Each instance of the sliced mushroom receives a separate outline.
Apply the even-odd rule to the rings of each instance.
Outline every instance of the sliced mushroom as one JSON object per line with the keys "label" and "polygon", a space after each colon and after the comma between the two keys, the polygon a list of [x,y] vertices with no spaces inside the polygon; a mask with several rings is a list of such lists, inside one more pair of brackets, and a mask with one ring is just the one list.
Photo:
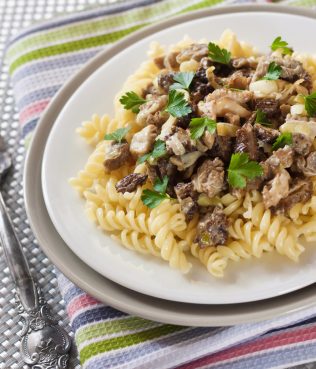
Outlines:
{"label": "sliced mushroom", "polygon": [[270,207],[278,205],[281,199],[286,198],[289,193],[289,183],[291,178],[288,172],[283,168],[279,173],[277,173],[273,179],[266,185],[264,187],[262,192],[263,200],[266,209],[270,208]]}
{"label": "sliced mushroom", "polygon": [[154,142],[157,136],[157,127],[153,125],[148,125],[140,131],[135,134],[134,135],[131,141],[130,146],[130,151],[134,156],[139,157],[151,151],[153,147]]}
{"label": "sliced mushroom", "polygon": [[187,168],[191,167],[203,154],[201,152],[197,151],[192,151],[194,152],[187,153],[181,156],[174,156],[170,157],[170,162],[177,166],[177,168],[179,171],[183,171]]}

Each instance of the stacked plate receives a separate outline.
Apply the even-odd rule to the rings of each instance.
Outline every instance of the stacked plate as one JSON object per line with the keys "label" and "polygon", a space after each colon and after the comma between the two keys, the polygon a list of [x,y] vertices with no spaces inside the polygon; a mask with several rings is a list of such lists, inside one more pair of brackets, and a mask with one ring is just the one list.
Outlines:
{"label": "stacked plate", "polygon": [[207,38],[217,40],[224,29],[230,28],[237,34],[238,38],[257,46],[260,51],[267,51],[267,47],[276,36],[282,35],[297,51],[314,53],[313,46],[304,35],[316,33],[316,21],[307,11],[275,6],[239,7],[229,7],[188,14],[151,27],[134,34],[100,54],[82,69],[56,96],[40,121],[27,156],[25,171],[25,194],[27,211],[32,228],[44,251],[56,266],[77,285],[105,303],[129,313],[156,320],[176,324],[206,326],[228,325],[265,319],[308,307],[315,303],[316,290],[313,284],[316,280],[316,249],[309,245],[299,264],[294,264],[275,254],[267,255],[260,259],[243,261],[234,265],[223,280],[216,280],[200,267],[194,268],[194,273],[184,276],[173,270],[165,262],[136,254],[120,246],[88,220],[84,213],[84,203],[69,185],[67,180],[83,168],[91,149],[75,134],[75,130],[83,120],[87,120],[94,114],[113,114],[113,99],[125,80],[140,64],[146,57],[146,51],[151,41],[158,41],[163,44],[177,43],[185,34],[194,39]]}

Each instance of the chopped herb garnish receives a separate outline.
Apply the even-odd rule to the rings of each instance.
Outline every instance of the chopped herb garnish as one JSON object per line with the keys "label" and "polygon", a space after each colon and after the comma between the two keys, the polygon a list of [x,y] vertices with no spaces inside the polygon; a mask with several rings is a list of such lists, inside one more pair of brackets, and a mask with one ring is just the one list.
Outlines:
{"label": "chopped herb garnish", "polygon": [[261,110],[259,108],[256,112],[256,123],[258,123],[265,126],[269,126],[268,127],[272,125],[267,118],[266,114]]}
{"label": "chopped herb garnish", "polygon": [[121,128],[120,128],[113,132],[104,136],[104,140],[112,140],[121,143],[121,142],[124,138],[126,134],[127,134],[131,127],[127,126],[129,127]]}
{"label": "chopped herb garnish", "polygon": [[166,176],[164,176],[162,180],[162,182],[158,177],[155,181],[154,186],[153,186],[155,191],[162,193],[165,193],[167,188],[168,182],[168,177]]}
{"label": "chopped herb garnish", "polygon": [[209,54],[207,55],[214,61],[223,64],[224,64],[228,65],[231,59],[231,54],[228,50],[220,48],[219,46],[211,42],[208,45]]}
{"label": "chopped herb garnish", "polygon": [[148,154],[145,154],[138,158],[137,163],[137,164],[141,164],[145,162],[151,157],[151,153],[146,153]]}
{"label": "chopped herb garnish", "polygon": [[245,153],[236,153],[231,156],[231,158],[228,170],[228,183],[233,187],[238,188],[242,188],[246,187],[247,179],[253,179],[257,177],[262,176],[263,172],[263,169],[260,164],[255,161],[249,161],[249,155]]}
{"label": "chopped herb garnish", "polygon": [[177,83],[175,83],[170,86],[170,90],[183,89],[188,90],[193,79],[195,74],[194,72],[179,72],[181,73],[177,73],[173,78],[173,80]]}
{"label": "chopped herb garnish", "polygon": [[312,117],[316,115],[316,92],[313,93],[307,96],[304,96],[305,104],[305,109],[307,113],[310,117]]}
{"label": "chopped herb garnish", "polygon": [[185,98],[185,94],[176,90],[169,91],[167,108],[165,110],[175,117],[181,117],[186,115],[190,113],[192,110],[187,101]]}
{"label": "chopped herb garnish", "polygon": [[291,145],[293,141],[292,133],[289,132],[285,132],[278,136],[278,137],[272,146],[272,149],[275,150],[276,150],[285,146],[286,145]]}
{"label": "chopped herb garnish", "polygon": [[275,80],[279,79],[280,76],[282,72],[282,68],[277,64],[275,62],[271,62],[269,65],[268,70],[266,74],[262,79],[267,80]]}
{"label": "chopped herb garnish", "polygon": [[139,112],[139,107],[145,103],[146,103],[146,100],[137,95],[135,92],[131,91],[129,93],[128,91],[125,95],[121,96],[120,100],[119,100],[126,110],[132,110],[132,112],[137,113]]}
{"label": "chopped herb garnish", "polygon": [[166,146],[164,141],[158,139],[157,141],[156,139],[154,146],[153,151],[142,156],[138,159],[137,163],[139,164],[143,163],[149,159],[150,158],[156,159],[161,157],[165,155],[166,153]]}
{"label": "chopped herb garnish", "polygon": [[204,133],[205,129],[207,129],[210,133],[214,133],[216,130],[216,122],[206,117],[201,117],[203,118],[195,118],[191,119],[189,126],[191,138],[193,139],[197,139],[201,137]]}
{"label": "chopped herb garnish", "polygon": [[148,207],[152,209],[156,207],[164,200],[168,198],[169,197],[165,194],[159,193],[158,192],[146,189],[147,190],[143,190],[141,197],[142,202]]}
{"label": "chopped herb garnish", "polygon": [[152,209],[156,207],[164,200],[170,198],[169,194],[165,194],[168,183],[168,177],[164,176],[162,182],[160,179],[156,179],[156,180],[154,184],[154,190],[143,190],[141,197],[142,202],[148,207]]}
{"label": "chopped herb garnish", "polygon": [[293,48],[289,47],[288,43],[286,41],[282,40],[281,36],[278,36],[273,42],[270,46],[271,50],[274,51],[279,50],[277,49],[282,49],[282,54],[285,55],[292,55],[293,51]]}
{"label": "chopped herb garnish", "polygon": [[155,160],[155,158],[159,158],[165,155],[166,153],[166,146],[164,141],[158,139],[155,143],[154,146],[154,148],[151,154],[151,155]]}

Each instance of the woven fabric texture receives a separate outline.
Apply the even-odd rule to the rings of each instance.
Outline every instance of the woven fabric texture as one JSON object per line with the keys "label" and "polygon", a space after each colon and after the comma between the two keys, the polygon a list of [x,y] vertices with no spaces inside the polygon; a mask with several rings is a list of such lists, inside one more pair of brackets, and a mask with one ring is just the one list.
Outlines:
{"label": "woven fabric texture", "polygon": [[[203,367],[226,368],[265,368],[288,367],[298,363],[314,361],[316,357],[316,308],[286,317],[255,324],[247,324],[226,328],[195,328],[166,325],[130,316],[102,304],[75,286],[60,274],[58,278],[61,291],[75,336],[83,367],[91,369],[116,368],[199,368]],[[127,34],[149,23],[183,12],[211,6],[222,6],[233,1],[213,0],[184,0],[180,2],[173,0],[162,1],[132,1],[91,10],[37,25],[14,36],[7,50],[7,66],[10,71],[16,105],[18,110],[24,139],[28,142],[41,114],[51,99],[67,79],[100,50]],[[32,265],[36,265],[35,273],[44,287],[44,294],[54,296],[53,304],[56,311],[63,314],[61,297],[56,293],[56,281],[49,273],[52,269],[40,252],[27,225],[23,207],[20,170],[24,151],[21,140],[16,156],[16,172],[6,188],[6,198],[19,232],[19,236],[26,248],[27,255]],[[16,321],[7,320],[6,324],[17,330]],[[301,5],[313,5],[312,1],[301,1]],[[10,125],[10,133],[3,132],[8,138],[14,125]],[[14,137],[18,136],[16,124]],[[17,141],[16,137],[11,143],[15,145]],[[14,113],[15,123],[18,116]],[[12,307],[9,313],[13,315]]]}

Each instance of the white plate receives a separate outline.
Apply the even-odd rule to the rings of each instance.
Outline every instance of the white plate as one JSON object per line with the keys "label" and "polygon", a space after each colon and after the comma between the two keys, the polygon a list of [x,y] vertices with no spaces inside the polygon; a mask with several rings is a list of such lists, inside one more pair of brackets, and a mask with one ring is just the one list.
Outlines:
{"label": "white plate", "polygon": [[316,281],[316,249],[309,246],[302,256],[299,264],[294,264],[287,259],[275,254],[266,256],[261,259],[231,263],[223,280],[216,280],[206,272],[202,266],[195,265],[191,274],[184,276],[169,267],[165,262],[131,252],[115,242],[87,219],[84,213],[84,203],[68,184],[68,179],[76,174],[84,165],[91,150],[75,133],[75,128],[79,126],[81,121],[89,119],[93,113],[101,114],[106,113],[113,114],[113,98],[128,75],[132,73],[146,57],[146,53],[150,41],[157,40],[165,45],[178,41],[186,34],[197,39],[204,37],[216,40],[227,27],[235,31],[240,39],[256,45],[261,51],[268,51],[267,47],[276,36],[281,35],[298,51],[313,53],[313,43],[304,35],[316,33],[316,21],[305,17],[287,14],[260,12],[245,13],[225,14],[193,20],[163,30],[137,42],[116,55],[93,73],[78,89],[66,104],[57,119],[48,140],[44,155],[42,170],[42,182],[45,201],[50,216],[57,230],[72,250],[76,254],[91,267],[108,278],[126,287],[145,294],[174,301],[210,304],[225,304],[252,301],[273,297],[301,288]]}
{"label": "white plate", "polygon": [[97,55],[75,76],[58,92],[43,115],[34,134],[31,145],[27,153],[24,171],[24,192],[26,209],[29,221],[35,236],[43,250],[57,268],[78,286],[102,302],[130,314],[141,316],[145,318],[172,324],[198,326],[221,326],[238,324],[268,319],[300,311],[315,306],[316,288],[315,284],[295,292],[270,299],[240,304],[212,305],[190,304],[164,300],[141,294],[121,286],[104,277],[91,268],[74,254],[62,239],[54,227],[48,214],[43,197],[41,181],[41,169],[44,150],[49,133],[62,108],[78,87],[99,67],[111,57],[132,43],[156,31],[171,25],[178,24],[194,17],[198,18],[218,14],[246,11],[253,9],[257,11],[286,12],[291,14],[296,12],[307,17],[313,17],[308,10],[274,5],[272,6],[254,5],[250,6],[233,6],[222,8],[214,8],[176,17],[164,23],[152,26],[128,37],[118,43],[112,48]]}

